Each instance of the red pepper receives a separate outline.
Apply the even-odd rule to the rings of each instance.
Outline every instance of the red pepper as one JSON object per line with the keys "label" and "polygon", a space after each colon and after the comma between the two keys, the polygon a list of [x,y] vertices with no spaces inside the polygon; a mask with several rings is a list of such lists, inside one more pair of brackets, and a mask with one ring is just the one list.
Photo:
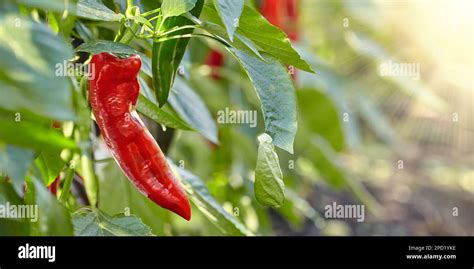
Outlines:
{"label": "red pepper", "polygon": [[139,94],[139,87],[137,76],[141,67],[141,60],[139,55],[132,55],[127,58],[120,58],[108,53],[101,53],[93,56],[91,62],[93,72],[89,78],[89,98],[97,123],[108,148],[125,174],[143,194],[160,206],[174,212],[189,221],[191,217],[191,211],[188,199],[183,189],[170,168],[164,155],[153,137],[146,128],[134,108]]}
{"label": "red pepper", "polygon": [[58,175],[53,182],[47,187],[51,194],[56,195],[59,188],[60,181],[60,177]]}
{"label": "red pepper", "polygon": [[276,26],[284,30],[292,41],[296,41],[299,39],[298,24],[298,13],[297,0],[263,0],[260,8],[263,16],[271,23]]}
{"label": "red pepper", "polygon": [[[224,63],[224,55],[218,51],[214,50],[211,50],[207,57],[206,62],[206,64],[210,66],[212,68],[218,67],[222,67]],[[220,79],[221,76],[217,70],[213,69],[211,72],[211,77],[216,80]]]}

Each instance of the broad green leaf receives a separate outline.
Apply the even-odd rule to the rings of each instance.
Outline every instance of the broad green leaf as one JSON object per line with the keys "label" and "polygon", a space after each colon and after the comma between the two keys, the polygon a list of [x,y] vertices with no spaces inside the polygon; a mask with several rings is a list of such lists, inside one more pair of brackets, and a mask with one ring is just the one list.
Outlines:
{"label": "broad green leaf", "polygon": [[[183,57],[190,38],[181,38],[179,39],[174,39],[161,42],[156,42],[153,44],[152,55],[152,62],[153,84],[158,103],[160,107],[166,103],[176,75],[178,68]],[[171,29],[171,28],[184,26],[194,24],[186,18],[180,16],[167,18],[165,20],[161,25],[160,33]],[[194,17],[199,17],[203,6],[203,0],[198,0],[196,4],[190,12]],[[172,34],[175,35],[181,35],[193,33],[193,29],[185,29]],[[168,1],[171,2],[181,2],[179,1]]]}
{"label": "broad green leaf", "polygon": [[2,93],[0,100],[0,107],[14,111],[25,110],[60,120],[70,120],[74,118],[72,106],[70,86],[64,74],[56,74],[73,55],[71,48],[63,39],[55,35],[47,25],[36,23],[25,17],[11,14],[0,16],[0,58],[5,64],[0,66],[0,86]]}
{"label": "broad green leaf", "polygon": [[106,213],[96,209],[85,210],[80,208],[73,216],[74,234],[77,236],[152,236],[150,228],[143,223],[137,216],[127,216],[123,214],[119,214],[112,216],[107,215]]}
{"label": "broad green leaf", "polygon": [[264,61],[246,51],[231,48],[231,50],[243,67],[253,84],[261,101],[266,130],[264,131],[271,136],[273,140],[273,144],[293,154],[293,143],[297,128],[297,123],[296,100],[294,87],[290,77],[285,68],[275,59],[269,55],[263,54]]}
{"label": "broad green leaf", "polygon": [[43,151],[36,159],[35,162],[40,171],[42,177],[44,181],[47,186],[51,184],[56,178],[64,167],[65,163],[60,156],[61,151],[47,152]]}
{"label": "broad green leaf", "polygon": [[[270,23],[257,11],[249,6],[245,5],[241,14],[238,27],[235,33],[246,37],[252,41],[263,51],[271,55],[279,60],[283,63],[287,64],[308,72],[314,72],[310,66],[305,62],[294,48],[286,34],[280,29]],[[214,8],[206,4],[205,9],[206,13],[215,13]],[[214,23],[219,23],[214,18],[214,16],[211,16]]]}
{"label": "broad green leaf", "polygon": [[[276,59],[269,55],[262,53],[260,57],[253,53],[237,36],[233,43],[233,47],[227,48],[238,60],[248,75],[256,91],[262,105],[262,109],[265,121],[266,133],[271,136],[275,145],[293,154],[293,143],[297,127],[297,122],[296,99],[294,86],[290,76],[285,68]],[[208,31],[223,38],[227,38],[225,32],[219,25],[205,22],[200,24]]]}
{"label": "broad green leaf", "polygon": [[80,17],[93,20],[106,21],[120,21],[124,16],[121,14],[117,14],[109,9],[98,0],[79,0],[77,4],[77,9],[76,16]]}
{"label": "broad green leaf", "polygon": [[36,124],[28,122],[15,122],[4,120],[0,120],[0,143],[4,143],[14,145],[21,147],[48,151],[52,151],[64,149],[73,149],[77,148],[76,144],[71,140],[54,130],[50,128],[46,128]]}
{"label": "broad green leaf", "polygon": [[237,33],[235,34],[236,40],[235,38],[232,44],[228,35],[224,29],[220,25],[205,21],[200,23],[200,25],[209,32],[223,39],[228,45],[227,47],[231,47],[248,49],[261,59],[264,60],[259,51],[259,49],[253,41],[242,35]]}
{"label": "broad green leaf", "polygon": [[164,17],[169,17],[178,16],[183,14],[192,10],[196,5],[197,0],[163,0],[162,3],[161,8],[162,14],[163,12]]}
{"label": "broad green leaf", "polygon": [[199,177],[184,169],[178,167],[170,162],[169,162],[175,172],[176,171],[185,189],[194,205],[215,225],[224,233],[227,235],[252,235],[252,233],[241,223],[233,216],[229,213],[213,198],[205,184]]}
{"label": "broad green leaf", "polygon": [[[337,151],[341,151],[345,148],[344,133],[342,122],[342,113],[341,115],[331,98],[317,89],[304,88],[297,91],[300,122],[300,129],[297,136],[297,140],[304,131],[312,133],[317,133],[325,139],[330,142],[331,146]],[[301,144],[303,149],[306,143]]]}
{"label": "broad green leaf", "polygon": [[232,42],[233,40],[234,34],[239,24],[240,18],[245,4],[245,0],[214,0],[214,5],[218,13],[226,28],[229,37]]}
{"label": "broad green leaf", "polygon": [[69,236],[73,235],[73,228],[70,214],[67,208],[60,203],[46,188],[40,180],[33,178],[33,181],[35,189],[35,199],[38,210],[38,220],[36,225],[39,235],[56,236]]}
{"label": "broad green leaf", "polygon": [[285,202],[285,188],[283,180],[283,176],[280,168],[278,156],[273,146],[271,137],[267,134],[263,134],[258,137],[259,143],[257,162],[255,173],[255,181],[254,186],[255,196],[258,202],[264,205],[275,207],[279,207]]}
{"label": "broad green leaf", "polygon": [[[0,219],[0,236],[26,236],[30,235],[31,220],[27,218],[8,218],[2,216]],[[12,185],[6,182],[0,177],[0,206],[5,207],[5,210],[10,210],[6,207],[10,205],[15,206],[24,206],[24,203],[15,191]]]}
{"label": "broad green leaf", "polygon": [[22,148],[9,145],[0,145],[0,174],[5,173],[10,179],[16,192],[21,195],[25,175],[34,158],[34,151],[27,149]]}
{"label": "broad green leaf", "polygon": [[306,63],[292,46],[290,41],[286,34],[282,30],[268,22],[258,11],[248,6],[244,6],[237,32],[247,37],[257,44],[264,51],[270,54],[284,63],[295,67],[296,68],[309,72],[314,72],[310,66]]}
{"label": "broad green leaf", "polygon": [[185,122],[193,128],[198,131],[207,139],[216,144],[218,144],[217,127],[215,122],[203,101],[186,83],[179,78],[177,78],[169,99],[169,103]]}
{"label": "broad green leaf", "polygon": [[171,128],[187,130],[194,130],[190,126],[180,119],[173,115],[167,112],[160,108],[147,98],[144,95],[140,94],[137,104],[137,111],[151,119],[157,123],[164,125]]}
{"label": "broad green leaf", "polygon": [[133,48],[129,46],[124,44],[111,41],[103,40],[92,40],[94,41],[87,42],[82,44],[76,48],[76,51],[80,51],[87,52],[93,54],[99,54],[97,53],[107,52],[117,54],[124,54],[128,55],[133,54],[137,54],[137,51]]}

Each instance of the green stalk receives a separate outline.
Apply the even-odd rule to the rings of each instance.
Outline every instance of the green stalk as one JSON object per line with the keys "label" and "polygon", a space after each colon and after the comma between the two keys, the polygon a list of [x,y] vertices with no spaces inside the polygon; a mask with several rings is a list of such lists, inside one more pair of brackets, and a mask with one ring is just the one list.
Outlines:
{"label": "green stalk", "polygon": [[68,196],[69,194],[73,179],[75,171],[75,169],[70,165],[67,171],[63,187],[61,192],[60,199],[63,203],[67,203]]}

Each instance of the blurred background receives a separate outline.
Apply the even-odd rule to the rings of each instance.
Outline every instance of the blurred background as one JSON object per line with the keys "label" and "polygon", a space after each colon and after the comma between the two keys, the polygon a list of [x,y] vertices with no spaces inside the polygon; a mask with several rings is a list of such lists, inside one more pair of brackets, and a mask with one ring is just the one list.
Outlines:
{"label": "blurred background", "polygon": [[[350,0],[346,1],[324,0],[267,0],[252,2],[271,23],[285,30],[303,56],[317,73],[311,74],[296,70],[294,76],[299,104],[298,127],[294,155],[278,150],[287,191],[287,199],[283,207],[276,209],[264,208],[257,204],[252,193],[257,144],[255,136],[264,131],[237,125],[218,125],[220,146],[212,146],[197,134],[183,132],[176,134],[167,152],[173,159],[184,161],[186,167],[205,181],[211,192],[227,211],[234,214],[253,232],[266,235],[474,235],[474,139],[473,94],[474,49],[474,3],[470,1],[456,1]],[[217,48],[209,52],[200,40],[192,40],[188,57],[193,70],[190,80],[193,87],[205,101],[213,116],[225,108],[258,110],[259,102],[235,61]],[[221,234],[206,220],[198,216],[188,226],[171,216],[174,227],[143,221],[165,234]],[[325,206],[334,203],[341,204],[365,205],[365,220],[359,223],[354,219],[325,219]],[[109,211],[117,211],[125,205],[115,204]],[[264,122],[259,113],[259,123]]]}

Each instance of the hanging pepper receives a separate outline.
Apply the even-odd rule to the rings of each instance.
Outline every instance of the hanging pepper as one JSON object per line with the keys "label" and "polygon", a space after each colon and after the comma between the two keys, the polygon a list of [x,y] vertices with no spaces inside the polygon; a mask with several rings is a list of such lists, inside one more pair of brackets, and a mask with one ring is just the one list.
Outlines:
{"label": "hanging pepper", "polygon": [[164,155],[153,137],[146,128],[134,109],[139,95],[139,86],[137,78],[141,65],[140,55],[132,55],[126,58],[120,58],[108,53],[101,53],[93,56],[91,62],[93,73],[89,79],[89,97],[92,109],[106,145],[125,174],[143,194],[160,206],[174,212],[189,221],[191,217],[191,211],[189,202],[185,193],[169,166]]}

